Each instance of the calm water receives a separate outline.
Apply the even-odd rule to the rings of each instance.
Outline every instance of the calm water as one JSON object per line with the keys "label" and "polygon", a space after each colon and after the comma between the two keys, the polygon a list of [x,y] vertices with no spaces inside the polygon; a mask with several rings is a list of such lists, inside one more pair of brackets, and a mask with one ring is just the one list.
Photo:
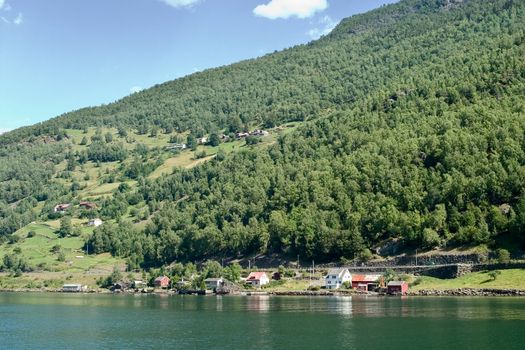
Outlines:
{"label": "calm water", "polygon": [[408,349],[525,349],[525,299],[499,298],[310,298],[275,297],[233,297],[82,295],[44,294],[0,294],[0,349],[145,349],[161,348],[178,349]]}

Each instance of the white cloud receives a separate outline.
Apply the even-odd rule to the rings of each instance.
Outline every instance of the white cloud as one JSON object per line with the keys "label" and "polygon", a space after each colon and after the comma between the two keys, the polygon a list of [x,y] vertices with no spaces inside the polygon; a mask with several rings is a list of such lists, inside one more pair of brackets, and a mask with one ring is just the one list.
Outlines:
{"label": "white cloud", "polygon": [[330,16],[323,16],[317,23],[318,26],[308,31],[308,35],[313,39],[317,39],[323,36],[328,34],[337,26],[337,22],[333,20]]}
{"label": "white cloud", "polygon": [[23,15],[22,13],[18,13],[17,17],[13,20],[13,22],[15,25],[19,25],[23,23]]}
{"label": "white cloud", "polygon": [[143,88],[139,86],[134,86],[130,88],[130,92],[133,93],[137,93],[143,90]]}
{"label": "white cloud", "polygon": [[10,24],[10,22],[7,18],[3,17],[0,17],[0,18],[4,23],[9,24]]}
{"label": "white cloud", "polygon": [[0,135],[8,132],[12,130],[10,129],[0,128]]}
{"label": "white cloud", "polygon": [[190,7],[196,4],[202,0],[159,0],[166,4],[175,8],[186,7]]}
{"label": "white cloud", "polygon": [[2,10],[6,4],[5,0],[0,0],[0,10]]}
{"label": "white cloud", "polygon": [[290,17],[307,18],[312,16],[317,12],[325,10],[328,6],[328,0],[271,0],[268,4],[264,5],[264,4],[259,5],[252,11],[255,15],[271,19],[283,18],[286,19]]}

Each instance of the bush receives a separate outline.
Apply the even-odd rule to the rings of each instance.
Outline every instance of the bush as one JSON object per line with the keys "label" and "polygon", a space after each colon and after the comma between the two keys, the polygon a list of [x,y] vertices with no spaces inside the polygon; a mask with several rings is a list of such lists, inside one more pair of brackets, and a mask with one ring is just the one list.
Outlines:
{"label": "bush", "polygon": [[496,252],[496,258],[499,263],[505,264],[510,262],[510,254],[508,250],[504,249],[498,249]]}
{"label": "bush", "polygon": [[34,231],[29,231],[27,235],[27,238],[32,238],[36,236],[36,232]]}
{"label": "bush", "polygon": [[497,270],[493,270],[495,271],[490,271],[488,274],[490,278],[491,276],[492,281],[495,281],[497,277],[501,274],[501,271]]}

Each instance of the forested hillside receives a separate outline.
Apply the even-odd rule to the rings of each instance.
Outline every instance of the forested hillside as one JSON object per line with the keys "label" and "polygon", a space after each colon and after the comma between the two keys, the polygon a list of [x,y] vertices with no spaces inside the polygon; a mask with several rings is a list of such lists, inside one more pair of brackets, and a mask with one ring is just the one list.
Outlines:
{"label": "forested hillside", "polygon": [[[439,246],[485,244],[496,248],[503,240],[519,250],[525,244],[525,2],[508,0],[408,0],[344,20],[331,34],[317,41],[257,59],[199,73],[143,91],[106,106],[83,109],[0,136],[0,234],[5,238],[31,221],[54,219],[51,208],[59,202],[84,200],[83,184],[90,181],[90,167],[98,168],[97,182],[115,185],[109,194],[92,199],[98,204],[97,212],[65,214],[103,217],[105,223],[84,238],[91,253],[108,252],[127,259],[131,267],[159,265],[211,257],[235,257],[267,252],[324,261],[370,257],[370,248],[388,238],[399,238],[407,246],[430,249]],[[150,176],[169,156],[154,142],[164,137],[173,142],[194,141],[196,137],[249,130],[259,127],[275,131],[275,142],[238,144],[214,153],[216,157],[191,168],[176,167],[170,176]],[[278,126],[293,121],[300,126],[291,132],[279,133]]]}

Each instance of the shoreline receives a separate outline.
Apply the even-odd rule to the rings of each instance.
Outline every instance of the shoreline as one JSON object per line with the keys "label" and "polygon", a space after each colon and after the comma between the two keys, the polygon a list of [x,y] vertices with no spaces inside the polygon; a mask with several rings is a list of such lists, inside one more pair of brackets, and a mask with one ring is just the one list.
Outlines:
{"label": "shoreline", "polygon": [[[213,293],[204,296],[232,296],[236,297],[243,296],[252,296],[303,297],[349,297],[353,296],[362,297],[515,297],[525,297],[525,290],[513,289],[489,289],[459,288],[445,290],[429,289],[414,291],[410,291],[405,295],[394,295],[348,291],[266,291],[249,291],[222,295]],[[29,288],[15,289],[5,288],[0,290],[0,293],[39,293],[44,294],[48,293],[53,294],[87,294],[110,295],[180,295],[178,292],[169,290],[164,291],[156,290],[149,293],[125,291],[116,293],[108,290],[93,290],[82,292],[63,292],[62,290],[50,289],[27,289]]]}

